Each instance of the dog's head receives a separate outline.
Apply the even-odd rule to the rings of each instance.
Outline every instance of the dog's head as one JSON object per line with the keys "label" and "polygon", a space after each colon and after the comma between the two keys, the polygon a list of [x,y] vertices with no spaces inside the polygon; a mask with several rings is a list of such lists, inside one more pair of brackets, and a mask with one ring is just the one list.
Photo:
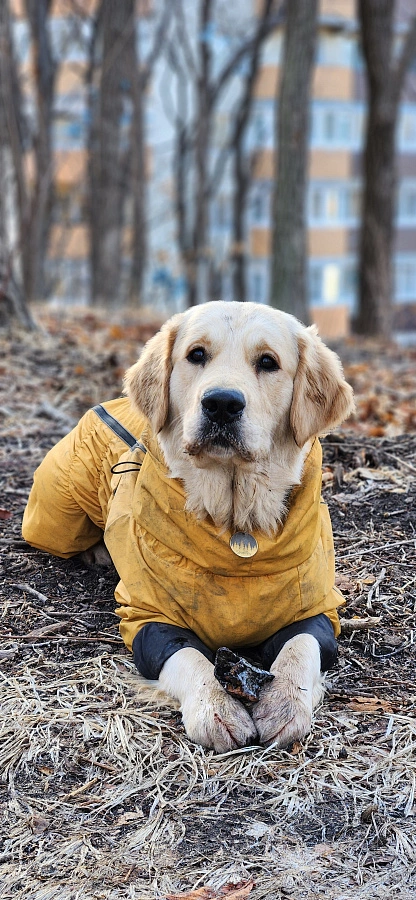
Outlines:
{"label": "dog's head", "polygon": [[197,466],[206,465],[208,461],[230,459],[250,462],[267,458],[277,443],[290,440],[300,448],[312,437],[335,427],[353,411],[352,389],[345,383],[339,358],[323,344],[314,327],[305,328],[291,315],[255,303],[212,302],[191,309],[170,319],[147,344],[138,362],[126,372],[125,389],[133,405],[148,418],[155,433],[161,433],[161,439],[174,435],[178,453],[187,455]]}

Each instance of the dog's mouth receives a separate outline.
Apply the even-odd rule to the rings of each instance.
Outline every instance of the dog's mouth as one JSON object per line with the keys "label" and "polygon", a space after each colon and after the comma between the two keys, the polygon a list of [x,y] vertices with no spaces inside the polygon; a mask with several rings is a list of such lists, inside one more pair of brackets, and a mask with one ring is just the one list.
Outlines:
{"label": "dog's mouth", "polygon": [[229,458],[237,455],[242,459],[249,462],[253,461],[253,456],[233,426],[212,426],[201,428],[194,441],[188,443],[185,448],[186,453],[192,457],[197,457],[203,454],[206,455],[219,458]]}

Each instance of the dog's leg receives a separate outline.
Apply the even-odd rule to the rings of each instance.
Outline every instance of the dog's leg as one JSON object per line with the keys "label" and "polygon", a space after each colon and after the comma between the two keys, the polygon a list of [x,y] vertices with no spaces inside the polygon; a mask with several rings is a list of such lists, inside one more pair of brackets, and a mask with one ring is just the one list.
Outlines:
{"label": "dog's leg", "polygon": [[213,748],[217,752],[224,752],[244,746],[254,741],[257,735],[256,728],[249,714],[242,704],[229,695],[214,677],[214,665],[196,649],[188,647],[177,651],[165,662],[159,676],[159,685],[167,693],[179,701],[185,728],[190,739],[207,747]]}
{"label": "dog's leg", "polygon": [[108,568],[112,566],[112,560],[103,540],[101,540],[87,550],[80,553],[79,555],[83,563],[90,567],[98,566],[96,567]]}
{"label": "dog's leg", "polygon": [[323,696],[323,686],[320,668],[320,648],[317,639],[309,634],[299,634],[286,642],[271,667],[275,679],[263,688],[258,702],[253,709],[253,719],[262,743],[266,745],[274,743],[279,747],[284,747],[294,741],[303,739],[309,732],[311,727],[313,710]]}

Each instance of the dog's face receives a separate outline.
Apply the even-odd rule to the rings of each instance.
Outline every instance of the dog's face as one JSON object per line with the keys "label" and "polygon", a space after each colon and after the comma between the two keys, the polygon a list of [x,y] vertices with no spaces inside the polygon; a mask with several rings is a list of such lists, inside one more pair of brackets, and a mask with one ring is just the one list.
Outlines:
{"label": "dog's face", "polygon": [[125,386],[132,403],[149,419],[155,432],[174,433],[178,451],[200,468],[210,461],[257,462],[270,456],[273,446],[287,440],[301,448],[313,436],[333,427],[353,411],[352,391],[344,380],[338,357],[323,344],[313,328],[305,328],[292,316],[270,308],[251,303],[212,302],[191,309],[170,319],[146,346],[140,359],[126,374]]}
{"label": "dog's face", "polygon": [[298,361],[296,341],[293,336],[294,320],[271,314],[269,309],[254,305],[212,303],[202,308],[194,308],[180,324],[172,351],[172,372],[170,380],[170,416],[181,423],[183,449],[198,466],[210,458],[219,459],[235,458],[250,462],[269,455],[274,441],[288,429],[288,419]]}

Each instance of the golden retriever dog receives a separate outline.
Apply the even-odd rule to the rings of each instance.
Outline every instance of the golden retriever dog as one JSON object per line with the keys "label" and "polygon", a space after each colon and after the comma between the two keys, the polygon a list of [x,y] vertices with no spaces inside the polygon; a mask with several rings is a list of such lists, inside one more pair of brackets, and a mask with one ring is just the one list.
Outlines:
{"label": "golden retriever dog", "polygon": [[[344,601],[335,587],[334,552],[329,512],[321,500],[321,449],[317,436],[341,423],[353,410],[352,390],[345,382],[339,358],[323,344],[314,327],[306,328],[292,316],[254,303],[211,302],[172,317],[146,345],[138,362],[125,375],[125,397],[87,411],[74,430],[49,452],[37,471],[23,521],[23,537],[34,546],[65,558],[85,551],[97,559],[100,550],[93,548],[102,534],[120,579],[116,592],[121,633],[143,677],[154,680],[179,703],[186,731],[191,739],[221,753],[255,742],[283,747],[309,733],[314,708],[323,694],[322,675],[336,659],[339,624],[336,608]],[[272,675],[247,707],[216,678],[215,653],[224,646]]]}
{"label": "golden retriever dog", "polygon": [[[172,317],[147,344],[138,362],[126,373],[125,390],[133,406],[148,419],[159,444],[170,475],[184,486],[187,513],[192,521],[210,521],[220,533],[247,533],[273,540],[274,535],[284,532],[294,490],[302,484],[303,468],[317,436],[340,423],[353,412],[353,392],[344,379],[340,360],[320,339],[314,326],[305,327],[291,315],[255,303],[211,302]],[[183,646],[165,660],[159,675],[159,685],[180,703],[185,729],[192,740],[222,752],[256,741],[284,747],[296,739],[301,739],[310,731],[313,709],[322,697],[321,650],[317,637],[301,630],[309,618],[301,619],[298,631],[284,643],[269,667],[274,679],[263,688],[259,699],[250,711],[223,688],[215,678],[213,661],[194,646]],[[244,610],[245,596],[238,600]]]}

